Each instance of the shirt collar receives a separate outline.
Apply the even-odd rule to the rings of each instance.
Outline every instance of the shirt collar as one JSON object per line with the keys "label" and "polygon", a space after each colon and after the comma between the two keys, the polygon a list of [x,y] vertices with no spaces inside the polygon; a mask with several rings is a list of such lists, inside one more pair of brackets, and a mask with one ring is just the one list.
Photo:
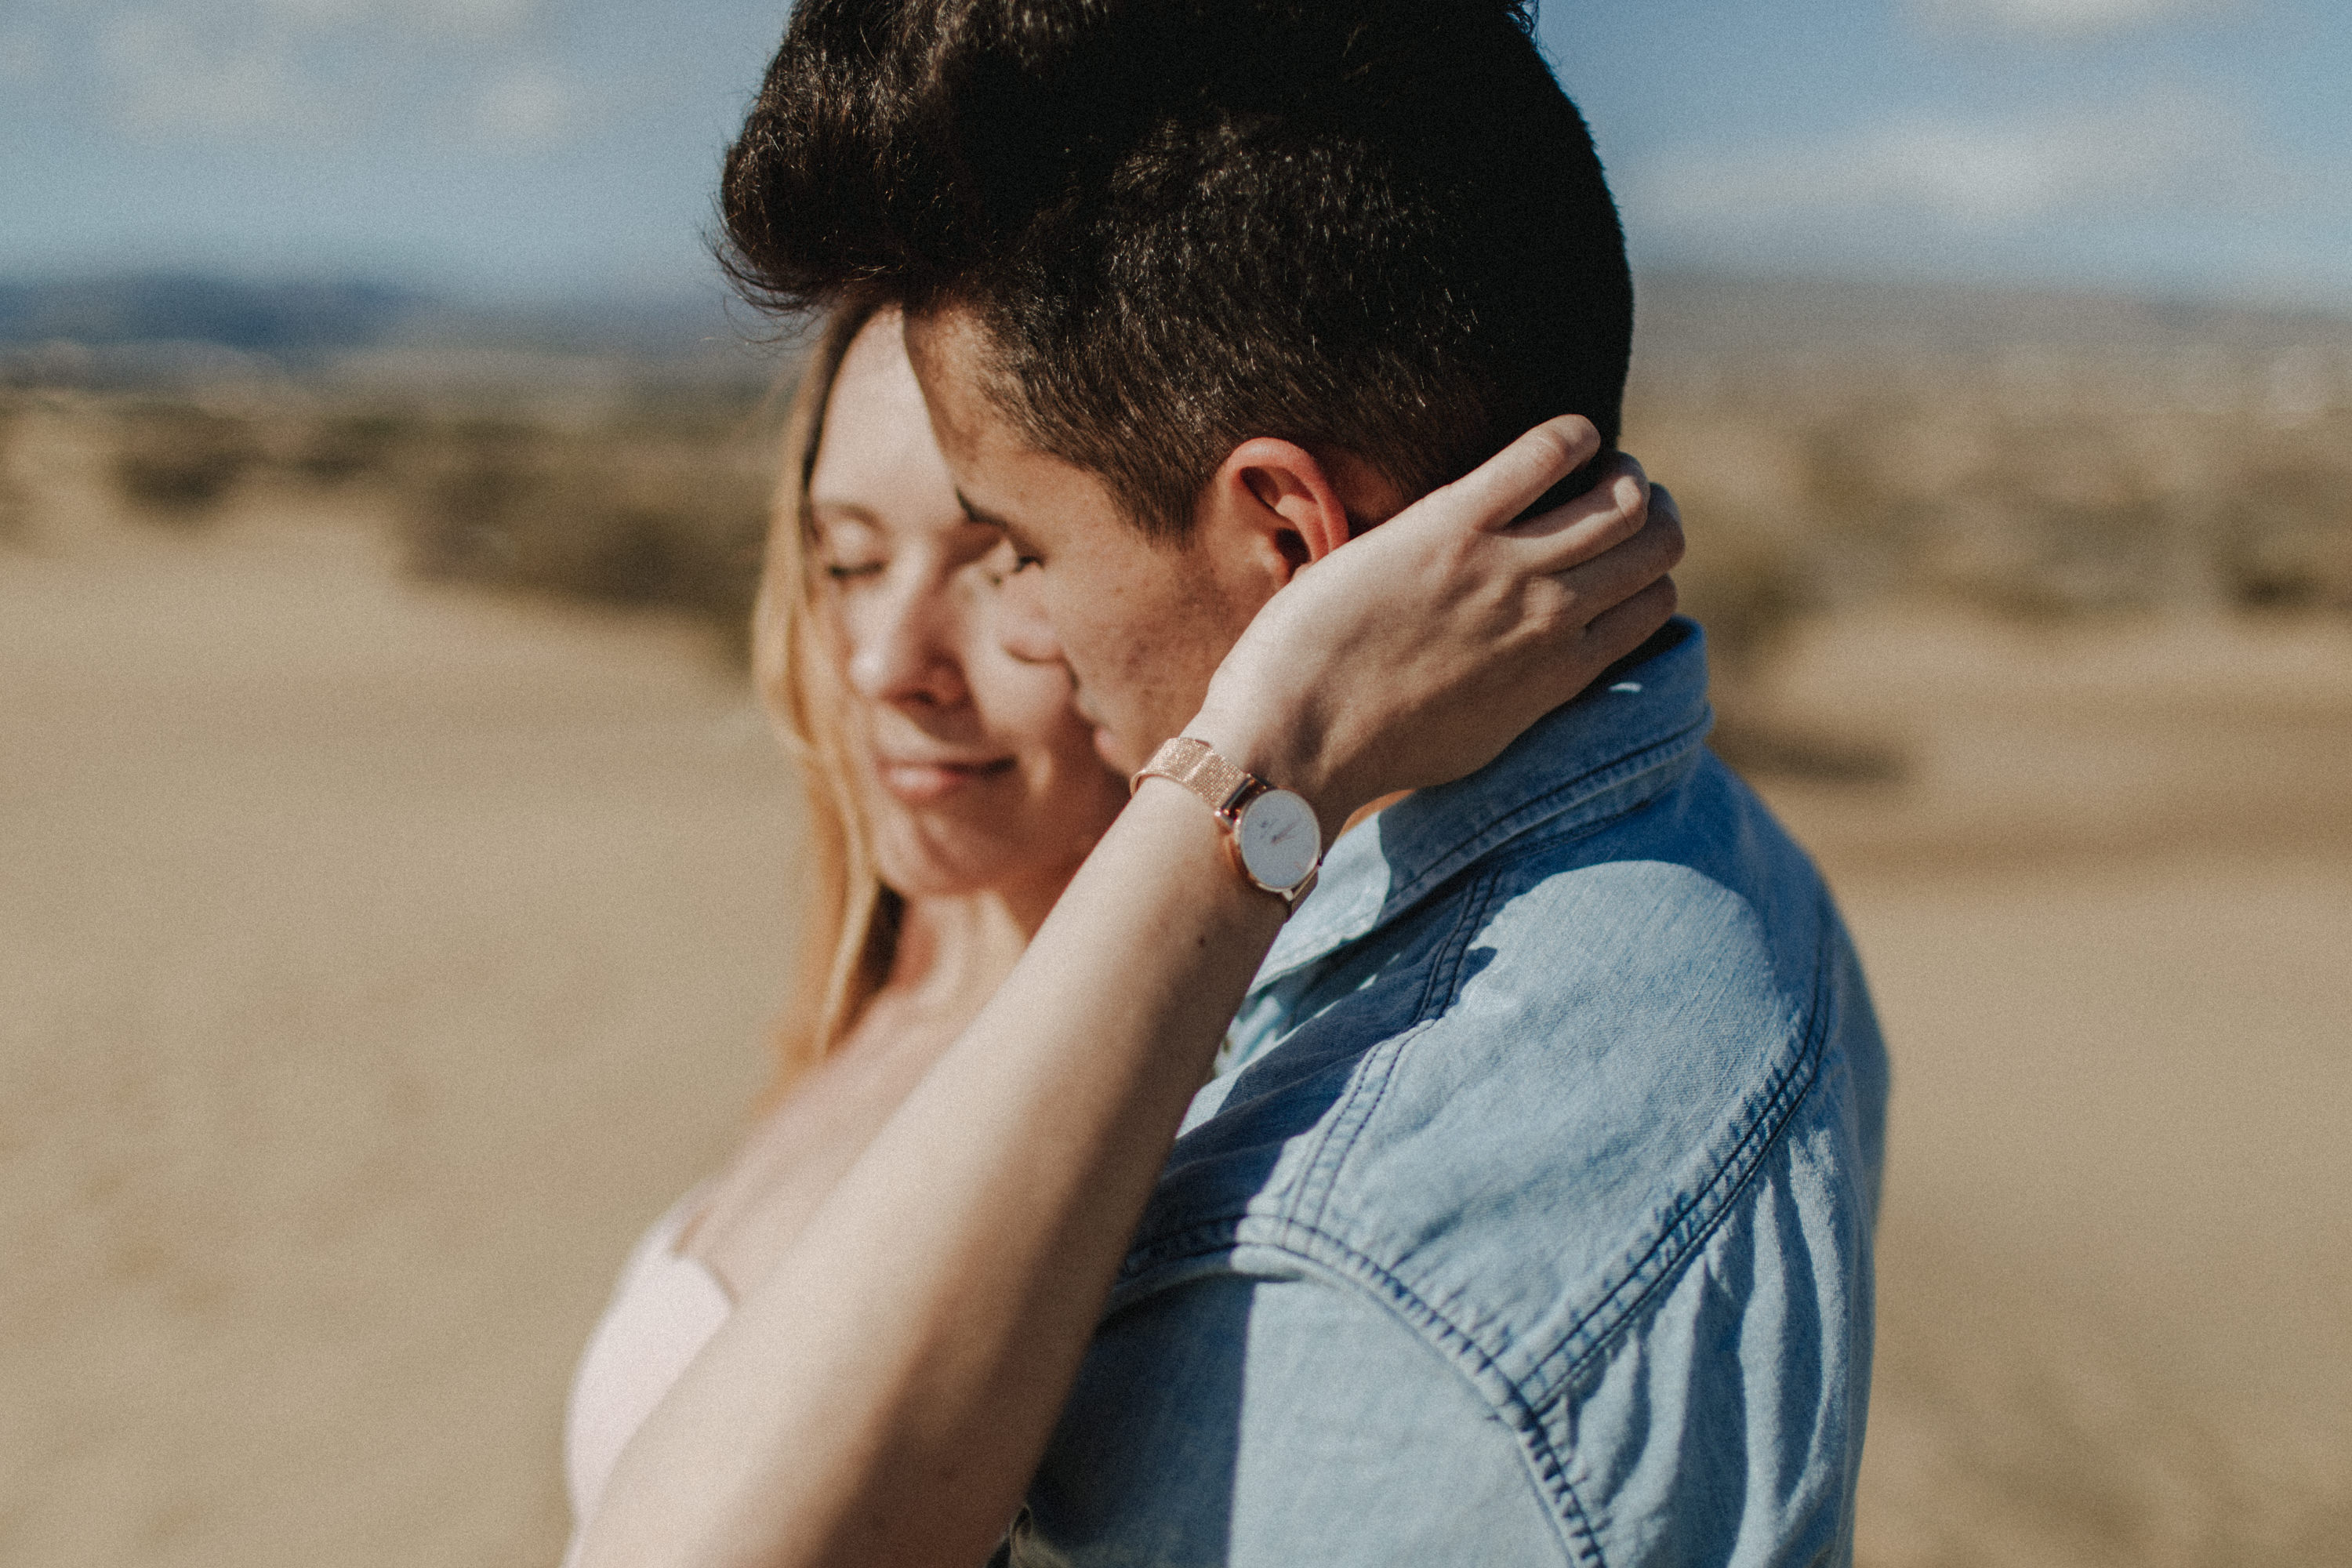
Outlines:
{"label": "shirt collar", "polygon": [[1317,887],[1279,934],[1254,984],[1261,988],[1393,921],[1468,864],[1532,828],[1601,820],[1654,795],[1680,773],[1710,729],[1704,635],[1697,624],[1678,616],[1668,627],[1681,635],[1663,650],[1609,674],[1576,699],[1543,718],[1485,768],[1452,784],[1417,792],[1339,838],[1325,858]]}

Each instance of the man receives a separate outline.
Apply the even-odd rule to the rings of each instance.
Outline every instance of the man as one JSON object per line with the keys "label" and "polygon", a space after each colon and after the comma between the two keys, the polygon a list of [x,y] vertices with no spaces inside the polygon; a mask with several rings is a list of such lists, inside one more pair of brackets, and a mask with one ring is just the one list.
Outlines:
{"label": "man", "polygon": [[[1407,797],[1335,845],[1235,1023],[1230,1065],[1195,1101],[1006,1554],[1013,1563],[1838,1563],[1848,1560],[1871,1353],[1871,1241],[1884,1123],[1885,1058],[1853,951],[1820,879],[1753,796],[1706,754],[1703,639],[1685,621],[1467,780]],[[1286,576],[1551,415],[1583,414],[1613,443],[1632,323],[1622,240],[1590,139],[1512,5],[1488,0],[804,0],[728,168],[730,262],[754,295],[787,306],[867,292],[906,308],[909,353],[967,509],[1003,530],[1043,620],[1017,634],[1024,652],[1066,659],[1106,758],[1136,770],[1200,710],[1212,671]]]}

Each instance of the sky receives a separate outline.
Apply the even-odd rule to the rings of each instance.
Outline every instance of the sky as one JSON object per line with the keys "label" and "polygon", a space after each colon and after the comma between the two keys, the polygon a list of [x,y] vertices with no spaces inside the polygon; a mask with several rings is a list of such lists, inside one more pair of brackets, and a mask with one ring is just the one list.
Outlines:
{"label": "sky", "polygon": [[[1538,37],[1595,130],[1639,265],[2090,287],[2352,309],[2352,5],[2312,0],[1546,0]],[[704,242],[717,164],[785,19],[784,0],[0,0],[0,279],[182,269],[247,278],[366,278],[476,300],[524,301],[718,289]]]}

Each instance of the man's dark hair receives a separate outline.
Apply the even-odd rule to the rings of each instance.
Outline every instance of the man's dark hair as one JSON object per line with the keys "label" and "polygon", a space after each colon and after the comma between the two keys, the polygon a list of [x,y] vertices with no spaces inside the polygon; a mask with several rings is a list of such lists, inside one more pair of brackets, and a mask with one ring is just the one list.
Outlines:
{"label": "man's dark hair", "polygon": [[751,299],[785,311],[877,294],[918,313],[947,305],[971,311],[985,331],[993,399],[1036,447],[1098,474],[1141,528],[1163,538],[1185,534],[1202,486],[1236,443],[1259,435],[1356,455],[1413,496],[1461,474],[1544,417],[1579,412],[1615,443],[1633,311],[1622,233],[1587,127],[1537,50],[1525,0],[802,0],[725,170],[723,261]]}

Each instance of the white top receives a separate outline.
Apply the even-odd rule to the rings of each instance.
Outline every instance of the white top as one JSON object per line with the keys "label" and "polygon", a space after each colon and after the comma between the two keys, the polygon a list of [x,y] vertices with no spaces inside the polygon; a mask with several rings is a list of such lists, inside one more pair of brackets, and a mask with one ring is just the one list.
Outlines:
{"label": "white top", "polygon": [[572,1568],[580,1549],[580,1530],[599,1502],[624,1447],[692,1360],[730,1316],[733,1303],[709,1268],[677,1250],[678,1237],[705,1194],[699,1185],[678,1201],[640,1239],[625,1263],[605,1311],[588,1340],[573,1377],[565,1426],[564,1463],[574,1531],[563,1563]]}

